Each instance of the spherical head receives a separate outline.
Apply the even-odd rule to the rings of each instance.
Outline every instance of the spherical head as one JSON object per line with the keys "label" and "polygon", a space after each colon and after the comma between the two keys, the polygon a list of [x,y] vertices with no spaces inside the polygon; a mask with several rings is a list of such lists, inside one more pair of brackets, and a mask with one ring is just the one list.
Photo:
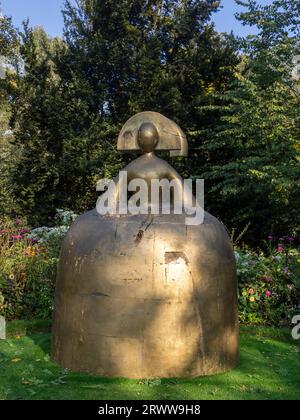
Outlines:
{"label": "spherical head", "polygon": [[144,153],[150,153],[154,151],[158,143],[159,139],[159,135],[157,130],[154,124],[152,123],[144,123],[140,126],[138,134],[138,143],[140,147]]}

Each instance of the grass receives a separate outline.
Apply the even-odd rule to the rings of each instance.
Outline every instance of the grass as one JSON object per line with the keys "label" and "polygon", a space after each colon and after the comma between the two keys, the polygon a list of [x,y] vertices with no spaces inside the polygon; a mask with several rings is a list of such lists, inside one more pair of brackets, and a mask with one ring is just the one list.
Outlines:
{"label": "grass", "polygon": [[300,343],[291,339],[290,331],[286,329],[281,329],[258,327],[241,327],[241,362],[239,368],[226,374],[193,379],[135,380],[102,378],[86,374],[75,373],[61,369],[58,365],[51,363],[50,358],[50,322],[40,322],[16,321],[8,324],[8,340],[0,342],[0,399],[5,400],[42,399],[46,400],[55,399],[127,400],[136,399],[176,400],[181,399],[209,400],[214,399],[260,399],[264,400],[273,399],[300,399]]}

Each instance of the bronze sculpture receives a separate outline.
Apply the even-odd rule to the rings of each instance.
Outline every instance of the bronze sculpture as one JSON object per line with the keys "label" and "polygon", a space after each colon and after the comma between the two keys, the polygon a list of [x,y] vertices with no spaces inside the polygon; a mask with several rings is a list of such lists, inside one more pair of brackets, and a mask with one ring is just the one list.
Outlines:
{"label": "bronze sculpture", "polygon": [[[204,222],[198,226],[186,226],[184,214],[132,215],[111,215],[101,216],[94,210],[80,216],[71,227],[63,243],[57,280],[53,337],[53,360],[59,362],[63,367],[78,371],[84,371],[106,376],[137,378],[164,377],[190,377],[224,372],[237,366],[239,358],[239,336],[237,306],[236,263],[231,243],[223,225],[211,215],[205,212]],[[121,131],[118,141],[118,150],[142,150],[142,156],[126,167],[130,179],[139,176],[149,183],[153,177],[174,179],[181,185],[183,180],[172,167],[155,155],[154,150],[170,150],[173,155],[187,155],[187,141],[180,128],[173,122],[157,113],[145,112],[136,115],[127,122]]]}

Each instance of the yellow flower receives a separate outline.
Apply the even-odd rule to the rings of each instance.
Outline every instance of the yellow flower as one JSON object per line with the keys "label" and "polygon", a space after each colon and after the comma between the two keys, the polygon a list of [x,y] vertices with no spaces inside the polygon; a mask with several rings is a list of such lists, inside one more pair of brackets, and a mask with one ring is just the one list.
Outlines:
{"label": "yellow flower", "polygon": [[13,359],[12,360],[13,363],[17,363],[21,361],[21,359],[17,358]]}
{"label": "yellow flower", "polygon": [[11,80],[10,83],[13,88],[16,88],[17,86],[17,82],[15,80]]}
{"label": "yellow flower", "polygon": [[255,300],[256,299],[252,296],[252,298],[251,296],[249,300],[251,301],[249,302],[254,302]]}

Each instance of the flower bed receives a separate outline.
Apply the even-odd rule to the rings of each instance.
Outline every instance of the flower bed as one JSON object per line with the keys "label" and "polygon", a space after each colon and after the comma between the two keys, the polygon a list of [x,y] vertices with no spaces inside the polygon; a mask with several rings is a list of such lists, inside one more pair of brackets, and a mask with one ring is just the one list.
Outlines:
{"label": "flower bed", "polygon": [[50,318],[52,313],[56,271],[58,260],[61,242],[72,220],[77,216],[72,213],[59,210],[56,219],[56,226],[51,228],[47,227],[43,227],[32,230],[25,226],[22,220],[18,219],[13,221],[7,220],[3,220],[1,224],[0,235],[0,314],[5,316],[7,319],[38,318],[45,319]]}
{"label": "flower bed", "polygon": [[300,286],[299,274],[297,274],[297,267],[300,267],[300,257],[299,253],[293,244],[295,238],[291,237],[280,238],[280,242],[275,246],[274,238],[269,237],[268,251],[266,254],[247,251],[236,251],[239,286],[239,312],[241,322],[253,324],[268,324],[273,325],[286,324],[290,322],[291,318],[299,308]]}

